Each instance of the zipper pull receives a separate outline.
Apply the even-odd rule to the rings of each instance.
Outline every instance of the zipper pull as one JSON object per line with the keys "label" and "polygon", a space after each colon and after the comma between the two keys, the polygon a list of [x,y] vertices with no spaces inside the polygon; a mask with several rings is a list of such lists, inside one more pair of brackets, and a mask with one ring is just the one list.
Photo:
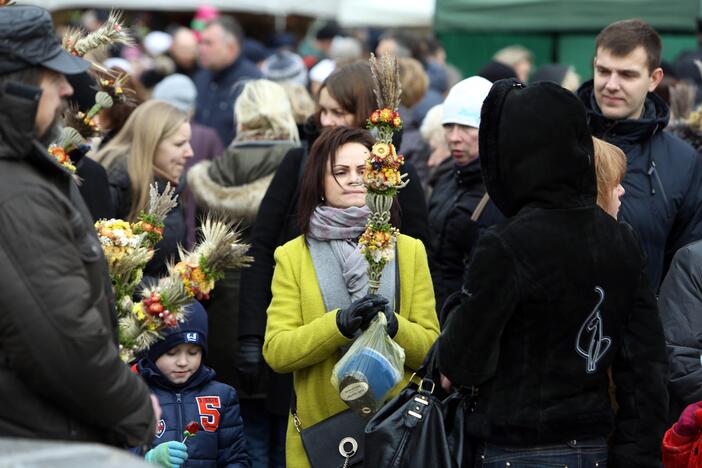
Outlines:
{"label": "zipper pull", "polygon": [[656,193],[655,187],[653,181],[653,174],[656,170],[654,161],[650,161],[649,171],[648,169],[647,173],[650,179],[651,191],[651,195],[655,195]]}
{"label": "zipper pull", "polygon": [[182,403],[181,396],[181,394],[180,393],[176,393],[176,399],[177,403]]}

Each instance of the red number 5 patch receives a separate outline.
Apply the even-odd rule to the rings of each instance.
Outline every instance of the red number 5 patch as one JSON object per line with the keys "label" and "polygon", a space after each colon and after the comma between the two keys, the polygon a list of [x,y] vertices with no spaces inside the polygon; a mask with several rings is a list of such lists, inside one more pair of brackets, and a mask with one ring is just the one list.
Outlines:
{"label": "red number 5 patch", "polygon": [[204,430],[208,432],[213,432],[217,430],[220,418],[220,412],[217,410],[221,408],[220,400],[219,396],[202,396],[196,398],[200,415],[200,423]]}

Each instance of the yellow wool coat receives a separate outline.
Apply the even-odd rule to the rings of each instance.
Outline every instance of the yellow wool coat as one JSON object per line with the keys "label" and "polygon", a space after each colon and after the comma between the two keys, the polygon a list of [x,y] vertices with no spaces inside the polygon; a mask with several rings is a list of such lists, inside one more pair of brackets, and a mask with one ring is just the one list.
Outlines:
{"label": "yellow wool coat", "polygon": [[[275,250],[276,265],[272,283],[272,301],[269,307],[263,352],[264,358],[273,370],[282,373],[294,372],[294,386],[297,397],[297,413],[303,428],[309,427],[348,408],[330,382],[332,369],[341,356],[339,348],[351,342],[337,329],[336,316],[338,309],[326,312],[311,256],[304,237],[300,236]],[[406,352],[404,380],[393,389],[391,396],[396,395],[406,384],[413,371],[418,368],[439,333],[439,326],[435,310],[434,293],[424,246],[419,240],[400,234],[397,245],[400,285],[400,310],[398,316],[399,329],[394,339]],[[309,465],[300,437],[289,417],[286,442],[286,465],[291,468],[303,468]]]}

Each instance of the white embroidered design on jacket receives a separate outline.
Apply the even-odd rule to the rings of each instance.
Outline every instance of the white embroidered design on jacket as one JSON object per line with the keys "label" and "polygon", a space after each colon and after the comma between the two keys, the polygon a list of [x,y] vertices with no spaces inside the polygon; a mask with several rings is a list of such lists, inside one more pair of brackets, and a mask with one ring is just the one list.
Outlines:
{"label": "white embroidered design on jacket", "polygon": [[603,319],[600,312],[600,307],[604,300],[605,295],[604,291],[601,287],[596,286],[594,291],[598,294],[599,299],[592,312],[582,324],[576,337],[576,352],[586,360],[586,373],[593,373],[597,371],[597,364],[604,356],[611,346],[611,338],[603,335]]}

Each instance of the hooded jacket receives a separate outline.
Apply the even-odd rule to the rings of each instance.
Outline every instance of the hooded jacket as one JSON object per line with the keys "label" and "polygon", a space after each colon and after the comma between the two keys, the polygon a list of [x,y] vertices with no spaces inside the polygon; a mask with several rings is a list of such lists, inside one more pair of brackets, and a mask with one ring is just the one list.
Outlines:
{"label": "hooded jacket", "polygon": [[183,386],[176,386],[167,379],[149,359],[143,358],[137,365],[139,373],[148,383],[151,390],[158,398],[162,409],[162,415],[153,442],[153,446],[172,440],[182,441],[184,428],[191,421],[198,422],[200,427],[196,435],[187,439],[188,459],[183,468],[246,468],[250,467],[237,393],[232,387],[214,380],[215,371],[203,365]]}
{"label": "hooded jacket", "polygon": [[702,161],[694,149],[679,138],[663,130],[667,126],[669,118],[668,107],[660,97],[652,93],[648,93],[641,118],[611,121],[602,114],[594,96],[593,82],[589,81],[582,85],[577,94],[587,109],[588,121],[592,134],[621,148],[627,155],[627,171],[622,184],[625,190],[620,211],[619,219],[631,225],[640,240],[646,256],[649,278],[654,289],[658,289],[673,256],[680,247],[702,238]]}
{"label": "hooded jacket", "polygon": [[[550,82],[526,86],[511,79],[496,82],[483,105],[480,132],[481,164],[486,187],[497,207],[510,219],[489,229],[478,243],[467,271],[460,306],[453,312],[439,341],[439,369],[457,386],[478,388],[475,411],[467,418],[467,433],[495,445],[535,446],[608,436],[614,428],[608,466],[658,466],[667,407],[665,345],[655,299],[646,274],[644,257],[630,227],[617,222],[597,206],[592,142],[585,120],[585,109],[573,94]],[[615,426],[608,392],[610,367],[615,382],[619,407]]]}
{"label": "hooded jacket", "polygon": [[105,260],[88,211],[69,172],[63,169],[36,139],[34,127],[40,92],[37,88],[22,85],[15,93],[0,86],[0,185],[0,401],[5,402],[0,409],[0,436],[89,441],[115,444],[147,442],[153,433],[153,414],[147,386],[119,359],[112,293]]}

